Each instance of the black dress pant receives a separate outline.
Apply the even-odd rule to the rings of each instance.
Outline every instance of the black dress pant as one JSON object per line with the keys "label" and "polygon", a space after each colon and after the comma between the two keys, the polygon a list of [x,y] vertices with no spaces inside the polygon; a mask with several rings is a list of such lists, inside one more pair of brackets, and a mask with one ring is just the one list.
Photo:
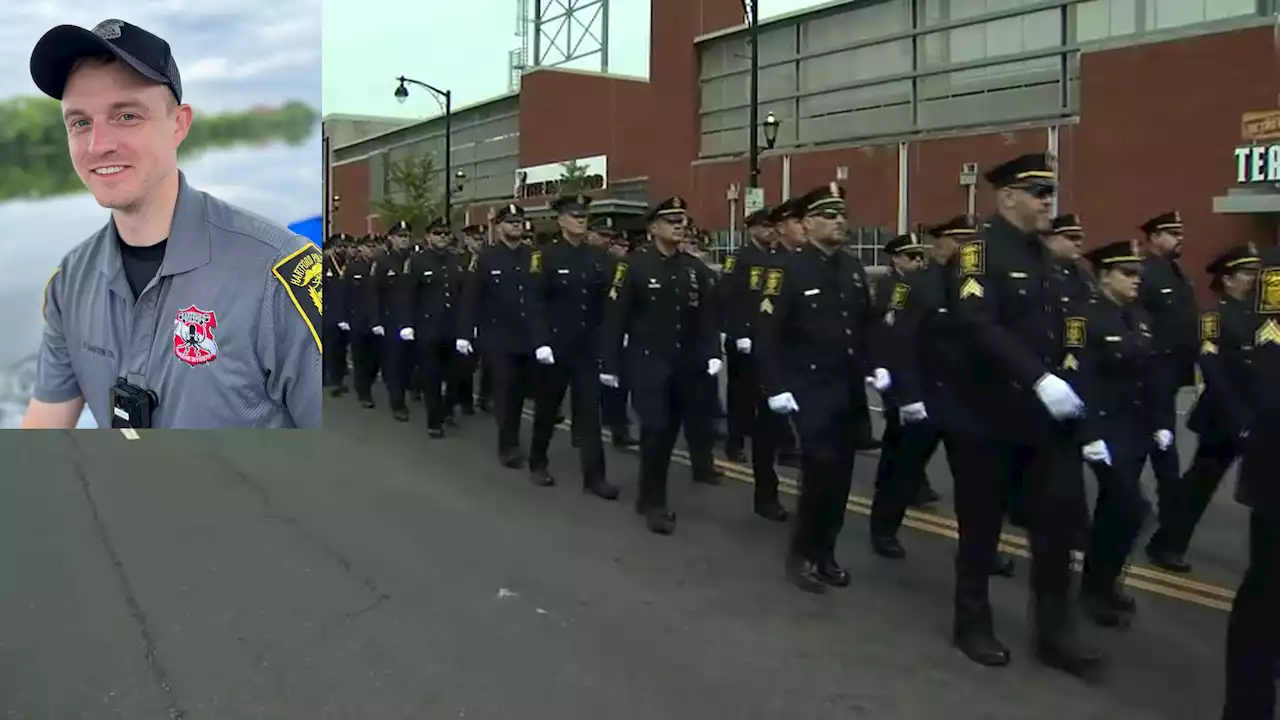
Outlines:
{"label": "black dress pant", "polygon": [[921,422],[902,424],[896,419],[896,410],[886,411],[886,427],[882,437],[883,446],[878,467],[870,518],[870,529],[872,537],[896,537],[909,508],[918,496],[926,475],[926,468],[942,439],[936,425],[927,419]]}
{"label": "black dress pant", "polygon": [[757,374],[754,365],[754,358],[749,354],[741,353],[731,346],[726,353],[727,376],[726,381],[726,426],[727,432],[726,447],[741,448],[746,437],[750,436],[757,404],[758,387]]}
{"label": "black dress pant", "polygon": [[397,335],[389,334],[383,338],[384,367],[383,374],[391,409],[398,411],[407,411],[406,394],[410,388],[416,362],[415,341],[402,339]]}
{"label": "black dress pant", "polygon": [[324,329],[322,367],[324,385],[328,387],[338,387],[343,385],[347,371],[347,354],[350,336],[349,332],[340,330],[336,323],[326,324]]}
{"label": "black dress pant", "polygon": [[[857,449],[851,440],[857,428],[859,409],[843,403],[815,404],[813,409],[805,410],[810,404],[807,398],[799,401],[800,410],[792,415],[800,445],[802,481],[791,542],[791,554],[817,564],[833,558],[837,540],[844,523]],[[832,388],[832,397],[839,397],[840,388]]]}
{"label": "black dress pant", "polygon": [[768,406],[767,399],[762,390],[757,389],[754,401],[755,405],[749,428],[749,434],[751,438],[751,459],[754,488],[754,503],[758,506],[777,502],[778,498],[779,478],[776,467],[780,446],[784,440],[793,434],[790,419],[773,412]]}
{"label": "black dress pant", "polygon": [[990,577],[1002,527],[1006,496],[1004,484],[1010,477],[1020,481],[1019,490],[1026,514],[1032,561],[1031,579],[1035,620],[1039,637],[1051,641],[1070,630],[1071,576],[1071,549],[1087,519],[1086,498],[1080,472],[1081,456],[1075,440],[1065,435],[1034,444],[1017,444],[970,437],[949,438],[959,536],[954,611],[955,633],[994,633],[989,594]]}
{"label": "black dress pant", "polygon": [[493,351],[486,354],[484,358],[485,367],[492,374],[493,412],[498,432],[498,453],[518,451],[520,447],[520,430],[523,408],[527,393],[532,386],[531,375],[533,360],[531,353],[514,353]]}
{"label": "black dress pant", "polygon": [[628,410],[629,390],[624,386],[613,388],[601,385],[599,392],[601,402],[602,424],[616,433],[629,429],[630,422],[627,414]]}
{"label": "black dress pant", "polygon": [[642,510],[668,508],[667,485],[672,451],[682,427],[688,444],[695,477],[706,476],[712,472],[710,452],[693,452],[695,447],[710,448],[713,436],[714,398],[708,396],[707,376],[703,368],[677,368],[661,378],[645,378],[636,382],[633,401],[640,423],[640,476],[637,506]]}
{"label": "black dress pant", "polygon": [[366,329],[360,332],[353,331],[351,341],[351,347],[353,371],[353,385],[359,399],[363,401],[372,401],[372,385],[381,368],[382,348],[382,339]]}
{"label": "black dress pant", "polygon": [[577,439],[584,484],[604,479],[605,465],[601,434],[598,365],[593,352],[584,349],[577,352],[555,349],[555,364],[535,367],[535,407],[529,465],[535,471],[548,469],[548,450],[556,428],[556,421],[567,393],[571,387],[572,427]]}
{"label": "black dress pant", "polygon": [[1239,449],[1236,443],[1229,440],[1207,439],[1202,436],[1199,440],[1192,461],[1179,483],[1182,496],[1175,506],[1162,513],[1162,524],[1150,542],[1151,548],[1182,555],[1187,553],[1195,530],[1223,479],[1238,456]]}
{"label": "black dress pant", "polygon": [[1097,480],[1098,490],[1089,536],[1082,578],[1082,588],[1087,592],[1106,594],[1114,589],[1137,539],[1150,512],[1150,506],[1143,494],[1140,480],[1145,457],[1141,450],[1126,452],[1122,442],[1107,441],[1112,453],[1112,464],[1090,463],[1090,467]]}
{"label": "black dress pant", "polygon": [[1226,650],[1226,694],[1222,720],[1273,720],[1276,716],[1276,664],[1280,657],[1280,625],[1275,618],[1280,604],[1280,517],[1253,511],[1250,520],[1249,545],[1249,566],[1235,596],[1228,623]]}
{"label": "black dress pant", "polygon": [[426,340],[418,339],[416,343],[418,388],[423,393],[427,417],[427,425],[429,429],[441,429],[444,421],[451,408],[450,403],[454,386],[452,382],[456,360],[462,357],[455,352],[455,340]]}

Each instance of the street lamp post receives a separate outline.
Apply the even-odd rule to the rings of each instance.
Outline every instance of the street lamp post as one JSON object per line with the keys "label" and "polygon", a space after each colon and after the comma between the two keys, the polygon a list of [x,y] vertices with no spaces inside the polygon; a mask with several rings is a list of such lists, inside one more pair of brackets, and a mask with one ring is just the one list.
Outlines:
{"label": "street lamp post", "polygon": [[401,103],[407,101],[409,94],[407,84],[413,84],[423,88],[434,95],[438,100],[442,100],[444,109],[444,153],[445,161],[444,170],[445,184],[444,213],[446,222],[452,230],[451,178],[453,177],[451,161],[452,119],[452,95],[451,91],[440,89],[421,81],[401,76],[398,79],[399,84],[394,93],[396,100]]}
{"label": "street lamp post", "polygon": [[748,123],[750,136],[749,147],[749,188],[759,187],[759,151],[757,134],[759,101],[759,59],[758,0],[743,0],[748,27],[748,36],[750,45],[749,106],[749,114]]}

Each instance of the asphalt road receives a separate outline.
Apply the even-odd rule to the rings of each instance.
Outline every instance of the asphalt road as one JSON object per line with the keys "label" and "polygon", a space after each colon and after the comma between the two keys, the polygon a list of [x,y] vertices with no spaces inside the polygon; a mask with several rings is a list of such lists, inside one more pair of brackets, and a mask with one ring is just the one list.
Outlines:
{"label": "asphalt road", "polygon": [[427,441],[420,414],[407,426],[346,399],[327,401],[325,432],[144,433],[135,441],[109,431],[0,434],[6,468],[0,496],[0,717],[30,720],[193,718],[643,720],[891,718],[1202,720],[1216,716],[1225,613],[1199,604],[1143,591],[1138,624],[1126,632],[1086,631],[1112,658],[1107,680],[1097,688],[1036,666],[1027,653],[1025,561],[1016,580],[993,580],[999,629],[1016,654],[1013,666],[999,671],[975,667],[948,646],[952,542],[934,532],[909,532],[909,561],[890,564],[865,550],[865,518],[851,512],[840,555],[855,577],[851,587],[819,598],[801,594],[781,580],[784,529],[752,516],[746,483],[694,488],[680,467],[671,474],[681,526],[674,537],[652,536],[630,509],[636,457],[610,451],[610,471],[628,495],[610,504],[577,492],[572,452],[561,437],[552,461],[562,478],[558,488],[536,488],[496,463],[490,418],[478,415],[449,440]]}

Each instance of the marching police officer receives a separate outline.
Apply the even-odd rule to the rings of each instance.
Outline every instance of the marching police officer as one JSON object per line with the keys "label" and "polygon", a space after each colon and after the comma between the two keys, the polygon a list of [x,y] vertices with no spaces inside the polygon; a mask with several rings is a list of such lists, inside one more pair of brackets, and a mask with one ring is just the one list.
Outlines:
{"label": "marching police officer", "polygon": [[1187,418],[1187,428],[1199,436],[1195,454],[1180,483],[1185,492],[1177,506],[1165,514],[1168,525],[1162,525],[1150,542],[1151,546],[1166,549],[1169,561],[1190,567],[1185,558],[1193,533],[1226,472],[1239,455],[1243,434],[1249,426],[1256,394],[1249,384],[1252,379],[1251,358],[1254,342],[1255,318],[1252,293],[1257,279],[1259,258],[1248,246],[1236,246],[1221,254],[1205,268],[1212,277],[1211,288],[1219,297],[1218,304],[1200,315],[1200,343],[1198,363],[1204,380],[1204,388]]}
{"label": "marching police officer", "polygon": [[[668,507],[667,476],[675,440],[683,423],[689,445],[710,444],[711,425],[708,375],[717,375],[722,368],[712,297],[704,283],[699,260],[679,250],[687,220],[685,199],[675,196],[651,208],[647,218],[652,244],[636,251],[617,264],[607,296],[601,342],[601,383],[610,387],[619,387],[619,374],[625,368],[635,410],[641,422],[639,494],[635,504],[651,532],[668,535],[675,530],[676,516]],[[694,479],[705,481],[714,468],[694,464]]]}
{"label": "marching police officer", "polygon": [[[637,446],[638,442],[631,433],[628,411],[630,394],[627,386],[611,387],[601,385],[601,403],[602,421],[610,430],[614,447],[627,448]],[[616,231],[602,233],[609,239],[607,274],[611,279],[619,262],[623,262],[630,251],[630,239],[625,235]],[[625,380],[627,374],[624,370],[621,378]]]}
{"label": "marching police officer", "polygon": [[511,203],[502,209],[493,217],[499,240],[474,256],[465,281],[458,336],[455,346],[459,353],[469,356],[474,350],[472,338],[477,340],[485,362],[493,376],[494,415],[497,427],[498,455],[503,466],[515,469],[525,466],[519,438],[523,405],[529,390],[533,350],[526,299],[530,273],[534,270],[532,250],[524,240],[525,228],[524,209]]}
{"label": "marching police officer", "polygon": [[888,372],[870,363],[870,332],[874,318],[866,271],[856,257],[839,249],[847,236],[844,188],[833,182],[795,200],[794,213],[802,212],[807,242],[765,275],[755,333],[755,355],[770,410],[793,418],[800,440],[802,479],[797,516],[786,566],[789,580],[803,591],[823,594],[828,586],[845,587],[851,578],[835,559],[835,545],[844,520],[856,454],[852,439],[861,407],[868,402],[863,377],[888,387]]}
{"label": "marching police officer", "polygon": [[[774,253],[765,270],[781,268],[792,252],[806,245],[808,241],[804,224],[805,209],[800,203],[800,198],[792,198],[774,207],[767,219],[774,229]],[[770,410],[765,395],[761,394],[756,416],[757,423],[766,426],[760,433],[772,444],[762,450],[761,463],[768,462],[767,458],[776,457],[776,464],[796,468],[800,468],[800,458],[793,425],[787,418]],[[760,438],[753,438],[753,443],[763,442]],[[757,299],[756,315],[759,312]],[[757,462],[753,456],[753,465]]]}
{"label": "marching police officer", "polygon": [[394,304],[398,336],[410,344],[416,356],[414,360],[419,376],[417,385],[424,394],[427,414],[428,435],[433,438],[444,437],[443,425],[450,409],[446,401],[455,357],[458,316],[464,273],[460,255],[452,250],[448,223],[443,217],[429,225],[425,246],[410,254],[403,269],[398,295]]}
{"label": "marching police officer", "polygon": [[[457,357],[453,359],[453,377],[455,386],[451,393],[451,408],[455,406],[465,415],[474,415],[476,399],[475,377],[479,364],[477,354]],[[461,267],[465,269],[471,267],[473,258],[484,245],[489,229],[480,225],[470,225],[463,229],[461,237],[455,248],[460,257]],[[483,400],[482,409],[487,407],[489,394],[486,386],[482,391]]]}
{"label": "marching police officer", "polygon": [[324,385],[330,387],[332,397],[340,397],[347,391],[345,380],[347,368],[347,353],[350,336],[350,281],[347,276],[347,267],[350,238],[344,232],[330,236],[330,241],[324,249],[324,282],[325,304],[323,337],[324,343],[323,363]]}
{"label": "marching police officer", "polygon": [[[1192,285],[1178,264],[1184,237],[1184,226],[1179,212],[1171,211],[1150,219],[1139,228],[1145,233],[1143,278],[1140,301],[1152,318],[1158,361],[1154,370],[1170,376],[1162,385],[1175,399],[1180,387],[1194,384],[1195,364],[1199,347],[1198,326],[1199,313]],[[1181,471],[1175,438],[1171,436],[1151,450],[1149,457],[1157,482],[1158,516],[1162,527],[1174,521],[1170,516],[1182,505],[1186,494],[1181,481]],[[1146,545],[1146,552],[1153,565],[1172,572],[1185,573],[1191,570],[1185,560],[1175,556],[1171,548],[1159,545],[1168,536],[1161,536]]]}
{"label": "marching police officer", "polygon": [[1130,240],[1107,244],[1085,255],[1094,268],[1099,290],[1091,299],[1072,308],[1064,321],[1062,375],[1083,398],[1087,412],[1078,425],[1077,436],[1083,444],[1082,453],[1098,481],[1099,488],[1081,581],[1081,603],[1086,613],[1097,624],[1107,627],[1127,625],[1136,609],[1136,601],[1120,588],[1120,575],[1150,510],[1139,480],[1150,446],[1173,425],[1175,414],[1171,396],[1160,384],[1164,376],[1151,372],[1155,358],[1150,317],[1138,302],[1143,257],[1137,254]]}
{"label": "marching police officer", "polygon": [[551,207],[557,212],[560,235],[533,252],[530,275],[526,288],[530,323],[536,359],[544,368],[535,390],[536,402],[529,463],[532,483],[546,487],[556,482],[548,470],[548,451],[566,391],[571,388],[573,430],[578,442],[584,491],[612,501],[618,497],[618,488],[607,481],[600,424],[599,371],[598,358],[604,294],[608,288],[610,263],[605,250],[587,242],[586,235],[590,197],[581,194],[556,198]]}
{"label": "marching police officer", "polygon": [[382,341],[382,359],[383,377],[393,415],[397,421],[406,422],[410,418],[405,396],[413,369],[413,341],[402,334],[397,334],[399,320],[404,311],[396,306],[402,295],[401,286],[404,273],[413,249],[412,242],[412,227],[403,219],[392,226],[387,239],[388,249],[375,268],[379,279],[378,299],[379,305],[379,322],[375,329],[376,333]]}
{"label": "marching police officer", "polygon": [[1080,450],[1067,422],[1083,414],[1083,401],[1056,372],[1062,357],[1062,308],[1041,233],[1050,230],[1052,197],[1056,191],[1056,176],[1046,155],[1031,153],[1001,164],[986,174],[987,181],[997,189],[997,211],[982,234],[958,247],[952,302],[963,361],[955,387],[959,401],[982,412],[971,414],[969,427],[957,428],[953,468],[959,534],[953,639],[958,648],[979,665],[1004,666],[1011,660],[1007,647],[996,638],[989,596],[989,576],[999,540],[1004,511],[1002,484],[1009,477],[1020,484],[1028,514],[1030,543],[1034,559],[1032,582],[1037,656],[1045,663],[1077,675],[1096,668],[1101,658],[1078,642],[1071,612],[1070,552],[1088,513],[1080,471]]}
{"label": "marching police officer", "polygon": [[1280,446],[1280,250],[1273,246],[1262,253],[1254,302],[1252,368],[1254,377],[1250,385],[1256,398],[1242,450],[1236,499],[1250,509],[1249,534],[1249,565],[1234,598],[1228,626],[1226,648],[1226,695],[1222,720],[1268,720],[1276,715],[1276,664],[1280,651],[1280,628],[1275,619],[1276,608],[1280,607],[1280,483],[1275,482],[1280,470],[1276,448]]}
{"label": "marching police officer", "polygon": [[379,373],[381,365],[381,339],[378,332],[386,332],[380,325],[379,310],[379,294],[380,284],[376,275],[376,266],[383,252],[378,239],[370,234],[361,238],[347,264],[347,273],[350,283],[351,310],[349,315],[351,351],[354,389],[362,407],[370,410],[376,406],[372,396],[372,385]]}
{"label": "marching police officer", "polygon": [[1045,239],[1045,243],[1055,261],[1055,268],[1060,272],[1060,285],[1066,290],[1061,300],[1070,307],[1088,301],[1096,291],[1095,281],[1082,257],[1082,247],[1085,237],[1084,227],[1078,215],[1069,213],[1056,217],[1052,220],[1051,231]]}

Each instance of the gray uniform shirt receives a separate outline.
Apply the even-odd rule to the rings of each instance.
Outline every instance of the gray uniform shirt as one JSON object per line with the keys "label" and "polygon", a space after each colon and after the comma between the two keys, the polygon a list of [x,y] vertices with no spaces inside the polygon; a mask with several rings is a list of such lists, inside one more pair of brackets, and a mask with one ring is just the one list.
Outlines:
{"label": "gray uniform shirt", "polygon": [[160,400],[152,421],[156,428],[319,428],[322,424],[321,340],[322,256],[312,243],[263,219],[190,187],[180,172],[180,191],[161,269],[135,301],[124,271],[114,220],[67,254],[46,286],[43,311],[45,324],[33,397],[52,404],[84,397],[100,427],[110,427],[112,415],[110,389],[119,377],[154,392]]}

